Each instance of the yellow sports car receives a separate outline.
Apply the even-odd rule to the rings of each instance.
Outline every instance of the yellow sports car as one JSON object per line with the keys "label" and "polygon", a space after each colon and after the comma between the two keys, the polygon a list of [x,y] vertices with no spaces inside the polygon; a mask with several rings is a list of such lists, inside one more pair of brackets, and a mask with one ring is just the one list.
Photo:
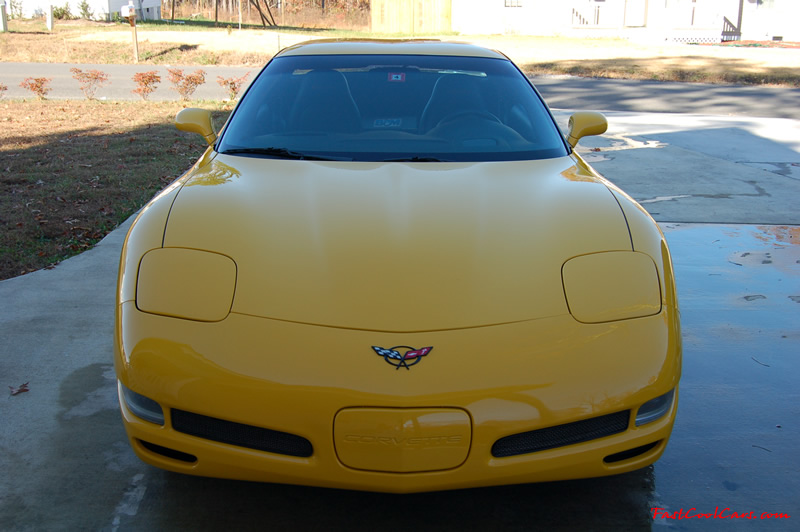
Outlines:
{"label": "yellow sports car", "polygon": [[590,168],[572,149],[582,136],[604,133],[607,120],[598,113],[574,113],[563,136],[537,91],[505,55],[471,45],[414,41],[317,41],[283,49],[257,76],[218,135],[207,111],[186,108],[176,116],[177,128],[202,134],[210,146],[199,161],[143,209],[130,229],[121,255],[116,312],[115,360],[122,416],[132,447],[143,461],[167,470],[196,475],[387,492],[414,492],[610,475],[648,466],[664,452],[675,419],[681,363],[679,318],[670,254],[658,226],[636,202]]}

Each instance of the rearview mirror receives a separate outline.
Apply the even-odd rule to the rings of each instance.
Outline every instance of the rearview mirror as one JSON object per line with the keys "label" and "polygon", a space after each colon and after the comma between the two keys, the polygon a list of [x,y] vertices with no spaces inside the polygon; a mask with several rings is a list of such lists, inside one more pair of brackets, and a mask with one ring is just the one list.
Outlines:
{"label": "rearview mirror", "polygon": [[604,115],[597,112],[576,112],[570,117],[568,125],[569,131],[567,140],[571,147],[575,147],[580,139],[585,136],[590,136],[604,134],[607,130],[608,124]]}
{"label": "rearview mirror", "polygon": [[176,128],[182,131],[197,133],[203,136],[209,145],[213,144],[217,137],[213,129],[211,118],[211,112],[207,110],[195,108],[187,108],[178,112],[175,119]]}

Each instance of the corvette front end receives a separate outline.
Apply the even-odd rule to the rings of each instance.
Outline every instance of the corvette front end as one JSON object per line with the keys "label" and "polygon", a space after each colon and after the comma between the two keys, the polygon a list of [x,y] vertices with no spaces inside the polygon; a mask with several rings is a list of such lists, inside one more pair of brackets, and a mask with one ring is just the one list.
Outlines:
{"label": "corvette front end", "polygon": [[[260,180],[223,182],[215,204],[199,212],[184,205],[212,192],[209,186],[191,187],[219,162],[188,176],[172,207],[162,246],[132,257],[120,289],[117,360],[124,419],[135,450],[143,460],[166,469],[193,474],[358,489],[404,492],[606,475],[636,469],[653,462],[663,451],[674,421],[680,365],[680,342],[670,258],[656,229],[634,249],[621,207],[607,184],[591,176],[576,158],[545,164],[560,170],[536,183],[553,191],[540,206],[523,192],[530,185],[518,171],[518,163],[490,163],[470,180],[459,166],[448,170],[462,179],[455,207],[426,216],[394,228],[390,206],[373,204],[393,179],[373,170],[355,187],[374,201],[362,210],[347,209],[345,188],[329,221],[318,211],[314,220],[303,202],[286,206],[287,188],[271,204]],[[526,201],[531,224],[548,223],[545,244],[499,217],[486,217],[465,245],[451,228],[482,218],[477,203],[491,200],[472,191],[490,174],[506,180],[498,202]],[[283,221],[256,220],[256,226],[276,228],[245,239],[226,237],[244,232],[235,208],[237,194],[263,198],[263,215]],[[596,218],[584,226],[582,240],[566,239],[559,229],[574,222],[581,195],[594,204]],[[427,184],[430,167],[408,164],[404,172],[419,176],[420,192],[409,186],[406,194],[436,202],[436,194]],[[140,402],[125,399],[128,388],[164,410],[162,424],[136,413]],[[334,164],[336,172],[348,172],[348,164],[308,162],[309,173]],[[478,283],[475,277],[494,269],[505,273],[489,283]],[[370,222],[381,239],[367,240],[357,229]],[[310,251],[308,258],[276,247],[276,242]],[[662,397],[656,417],[641,408]],[[309,220],[321,225],[311,246]],[[562,207],[555,199],[563,194],[574,203]],[[136,221],[128,240],[140,239]],[[214,283],[191,272],[213,273]],[[325,238],[342,239],[344,246],[333,246]],[[385,290],[366,289],[377,283],[387,283]],[[288,441],[273,447],[260,441]],[[337,271],[338,285],[328,276]],[[573,179],[577,171],[588,180]]]}
{"label": "corvette front end", "polygon": [[[258,127],[273,123],[276,139],[301,138],[317,147],[306,153],[274,147],[226,147],[225,135],[250,141],[255,133],[231,120],[219,141],[193,110],[190,128],[215,143],[189,172],[151,202],[134,221],[123,248],[118,288],[115,357],[122,417],[133,448],[141,459],[160,468],[193,475],[402,493],[621,474],[651,464],[663,453],[675,421],[681,365],[680,327],[670,255],[661,232],[642,207],[592,170],[559,135],[544,142],[529,130],[520,106],[508,101],[509,112],[460,112],[434,118],[437,91],[454,79],[485,90],[497,64],[486,70],[433,68],[418,56],[430,49],[455,54],[454,45],[378,44],[376,50],[413,50],[385,67],[366,52],[373,44],[330,44],[353,56],[339,75],[320,68],[319,78],[351,90],[360,115],[371,112],[356,84],[381,83],[400,94],[429,75],[431,95],[419,118],[390,114],[349,122],[345,133],[307,133],[311,118],[300,111],[268,119],[271,108],[259,115]],[[436,146],[425,158],[403,153],[329,151],[357,139],[380,146]],[[603,117],[577,114],[569,143],[605,128]],[[301,57],[301,68],[287,70],[303,95],[311,61],[301,47],[284,55]],[[507,61],[498,54],[469,48],[482,62]],[[547,149],[530,149],[528,136],[549,144]],[[345,119],[330,115],[325,127]],[[383,131],[388,123],[404,130]],[[287,133],[293,119],[300,129]],[[314,54],[328,45],[313,45]]]}
{"label": "corvette front end", "polygon": [[[655,461],[663,451],[673,423],[678,394],[659,418],[637,427],[638,411],[646,404],[677,389],[679,339],[669,331],[666,315],[595,325],[579,324],[569,315],[475,329],[404,334],[334,329],[234,314],[216,324],[167,319],[138,312],[133,301],[122,305],[119,316],[129,328],[151,331],[144,337],[132,336],[121,340],[121,384],[158,403],[166,414],[163,425],[139,418],[123,399],[123,416],[135,450],[145,461],[173,471],[219,477],[382,491],[407,492],[608,475],[637,469]],[[393,346],[433,346],[432,352],[409,370],[393,367],[372,351],[371,345]],[[307,440],[307,457],[281,447],[254,449],[252,441],[271,441],[265,429]],[[197,415],[186,427],[174,428],[175,411]],[[416,421],[430,410],[434,419],[427,424]],[[456,414],[436,418],[438,410]],[[433,460],[415,457],[433,453]],[[421,465],[404,468],[405,461]],[[514,436],[523,442],[507,442]]]}

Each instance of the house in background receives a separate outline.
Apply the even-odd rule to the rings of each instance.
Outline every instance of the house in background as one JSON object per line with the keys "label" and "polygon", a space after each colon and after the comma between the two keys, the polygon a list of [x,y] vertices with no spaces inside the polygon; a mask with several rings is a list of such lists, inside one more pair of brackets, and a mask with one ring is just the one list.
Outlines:
{"label": "house in background", "polygon": [[690,42],[719,42],[725,40],[779,40],[800,41],[800,1],[795,0],[423,0],[371,0],[372,31],[379,33],[400,33],[407,34],[449,32],[468,34],[517,34],[550,36],[639,38],[657,41]]}
{"label": "house in background", "polygon": [[[79,16],[81,12],[79,6],[82,0],[21,0],[23,18],[30,18],[45,15],[50,5],[57,7],[62,7],[67,3],[73,16]],[[112,20],[115,14],[119,14],[122,6],[128,4],[130,0],[86,0],[95,20]],[[161,18],[161,0],[133,0],[138,20],[157,20]]]}
{"label": "house in background", "polygon": [[453,0],[370,0],[371,28],[373,32],[392,34],[423,34],[448,33],[453,32],[451,18]]}
{"label": "house in background", "polygon": [[[132,0],[136,11],[136,16],[138,20],[161,20],[161,14],[162,4],[161,0]],[[126,0],[86,0],[90,2],[93,1],[101,5],[107,5],[109,9],[108,12],[112,17],[114,13],[119,13],[122,6],[126,5],[130,2]],[[78,0],[69,0],[72,1],[80,1]]]}

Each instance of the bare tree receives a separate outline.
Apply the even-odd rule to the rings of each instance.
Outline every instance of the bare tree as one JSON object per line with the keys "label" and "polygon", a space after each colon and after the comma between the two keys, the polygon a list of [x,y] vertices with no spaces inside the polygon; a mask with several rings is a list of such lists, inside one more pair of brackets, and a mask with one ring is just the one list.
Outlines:
{"label": "bare tree", "polygon": [[260,16],[263,27],[272,26],[277,26],[277,25],[270,9],[268,0],[264,0],[264,11],[260,4],[261,0],[249,0],[250,4],[254,6],[258,12]]}

